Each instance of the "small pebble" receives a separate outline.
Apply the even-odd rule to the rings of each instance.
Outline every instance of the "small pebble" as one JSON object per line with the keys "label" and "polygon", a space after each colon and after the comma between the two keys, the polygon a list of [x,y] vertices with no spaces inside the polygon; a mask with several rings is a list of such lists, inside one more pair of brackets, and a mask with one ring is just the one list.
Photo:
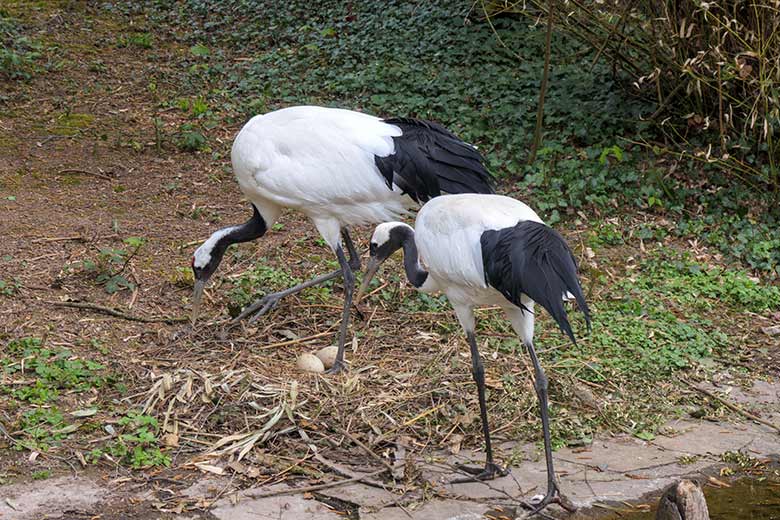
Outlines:
{"label": "small pebble", "polygon": [[309,353],[305,353],[300,355],[296,363],[297,368],[304,371],[316,373],[322,373],[325,371],[325,367],[322,361],[316,356]]}

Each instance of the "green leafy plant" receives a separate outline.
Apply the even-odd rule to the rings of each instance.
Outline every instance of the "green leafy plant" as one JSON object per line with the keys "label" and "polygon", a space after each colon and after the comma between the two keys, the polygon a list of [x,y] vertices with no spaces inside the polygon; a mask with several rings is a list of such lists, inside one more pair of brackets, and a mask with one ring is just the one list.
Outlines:
{"label": "green leafy plant", "polygon": [[[169,456],[160,450],[157,435],[159,428],[157,420],[153,417],[134,412],[130,412],[120,420],[118,424],[124,427],[125,431],[118,439],[110,444],[104,451],[115,457],[134,468],[145,468],[159,466],[169,466],[171,461]],[[99,458],[100,454],[93,451],[92,455],[93,459]]]}
{"label": "green leafy plant", "polygon": [[124,274],[130,262],[134,258],[145,243],[145,239],[138,237],[128,237],[122,241],[129,249],[107,248],[101,248],[96,256],[91,259],[86,259],[67,265],[64,270],[68,271],[75,267],[79,268],[84,272],[93,276],[96,282],[104,287],[107,293],[113,294],[123,289],[134,289],[135,285],[127,279]]}
{"label": "green leafy plant", "polygon": [[63,415],[55,405],[47,408],[33,408],[24,412],[18,424],[21,439],[13,446],[18,450],[27,449],[31,450],[46,451],[52,446],[60,444],[62,440],[77,429],[77,425],[70,425],[66,423]]}
{"label": "green leafy plant", "polygon": [[18,293],[21,286],[20,282],[16,279],[12,282],[8,282],[0,279],[0,295],[7,296],[13,296]]}
{"label": "green leafy plant", "polygon": [[197,44],[190,47],[190,52],[193,56],[200,57],[208,57],[210,54],[210,49],[206,46],[201,44]]}
{"label": "green leafy plant", "polygon": [[229,298],[228,311],[231,316],[236,317],[244,307],[270,292],[289,287],[301,282],[288,272],[266,264],[267,259],[261,257],[254,267],[232,281],[232,286],[227,293]]}
{"label": "green leafy plant", "polygon": [[195,128],[192,124],[186,123],[181,125],[179,134],[178,143],[179,148],[184,151],[193,152],[204,150],[207,144],[207,140],[203,133]]}
{"label": "green leafy plant", "polygon": [[32,472],[31,477],[34,480],[44,480],[50,478],[52,474],[51,470],[39,470]]}
{"label": "green leafy plant", "polygon": [[41,69],[36,63],[42,55],[42,49],[41,45],[25,36],[19,21],[6,15],[4,12],[0,11],[0,78],[4,77],[12,79],[28,79]]}
{"label": "green leafy plant", "polygon": [[151,49],[154,45],[154,38],[152,34],[148,33],[141,33],[139,32],[119,37],[117,44],[118,47],[136,47],[146,49]]}
{"label": "green leafy plant", "polygon": [[8,373],[13,373],[23,370],[34,375],[36,379],[34,386],[17,389],[18,397],[26,400],[42,402],[55,399],[57,389],[71,389],[79,391],[88,389],[101,387],[109,382],[110,378],[106,373],[104,365],[88,359],[78,359],[69,349],[51,349],[42,347],[40,339],[36,338],[25,338],[11,341],[5,346],[9,354],[19,356],[18,359],[3,359],[3,370]]}

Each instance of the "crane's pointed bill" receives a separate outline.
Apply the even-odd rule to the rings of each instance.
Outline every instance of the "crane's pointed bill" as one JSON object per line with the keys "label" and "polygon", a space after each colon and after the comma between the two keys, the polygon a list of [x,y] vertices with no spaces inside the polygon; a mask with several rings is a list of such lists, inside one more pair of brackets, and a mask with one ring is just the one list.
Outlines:
{"label": "crane's pointed bill", "polygon": [[357,294],[355,298],[355,304],[358,304],[367,291],[371,281],[375,275],[380,265],[380,263],[376,257],[369,258],[366,270],[362,280],[363,280]]}
{"label": "crane's pointed bill", "polygon": [[191,321],[194,326],[197,319],[199,313],[204,289],[207,280],[196,280],[194,286],[193,296],[192,301],[192,308]]}

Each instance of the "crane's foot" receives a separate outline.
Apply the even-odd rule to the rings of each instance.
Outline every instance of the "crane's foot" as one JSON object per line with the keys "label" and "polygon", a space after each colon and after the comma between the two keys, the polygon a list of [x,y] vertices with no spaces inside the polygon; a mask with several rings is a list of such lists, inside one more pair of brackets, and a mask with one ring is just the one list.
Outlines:
{"label": "crane's foot", "polygon": [[531,498],[530,502],[523,505],[530,510],[525,518],[531,517],[541,511],[549,505],[553,503],[557,504],[568,512],[574,512],[578,509],[569,499],[560,493],[557,483],[553,482],[548,488],[547,494],[543,496],[539,495]]}
{"label": "crane's foot", "polygon": [[325,374],[332,375],[338,374],[342,372],[346,371],[346,366],[344,362],[342,361],[336,361],[333,366],[325,371]]}
{"label": "crane's foot", "polygon": [[244,309],[232,322],[237,322],[253,314],[248,323],[253,323],[262,316],[275,308],[284,296],[282,293],[271,293],[259,299]]}
{"label": "crane's foot", "polygon": [[488,462],[484,467],[476,467],[464,465],[458,465],[456,466],[458,470],[468,473],[473,476],[455,479],[451,481],[452,484],[465,483],[490,480],[508,475],[510,471],[492,462]]}

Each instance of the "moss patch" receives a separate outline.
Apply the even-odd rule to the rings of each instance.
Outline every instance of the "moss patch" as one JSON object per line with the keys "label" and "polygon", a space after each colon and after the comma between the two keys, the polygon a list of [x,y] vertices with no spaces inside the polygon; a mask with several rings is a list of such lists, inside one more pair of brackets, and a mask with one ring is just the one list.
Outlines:
{"label": "moss patch", "polygon": [[48,128],[49,132],[55,135],[69,136],[73,136],[79,133],[81,130],[90,126],[94,120],[94,116],[90,114],[80,113],[70,113],[59,116],[54,124]]}
{"label": "moss patch", "polygon": [[0,153],[10,152],[14,152],[22,142],[18,139],[9,135],[0,135]]}

